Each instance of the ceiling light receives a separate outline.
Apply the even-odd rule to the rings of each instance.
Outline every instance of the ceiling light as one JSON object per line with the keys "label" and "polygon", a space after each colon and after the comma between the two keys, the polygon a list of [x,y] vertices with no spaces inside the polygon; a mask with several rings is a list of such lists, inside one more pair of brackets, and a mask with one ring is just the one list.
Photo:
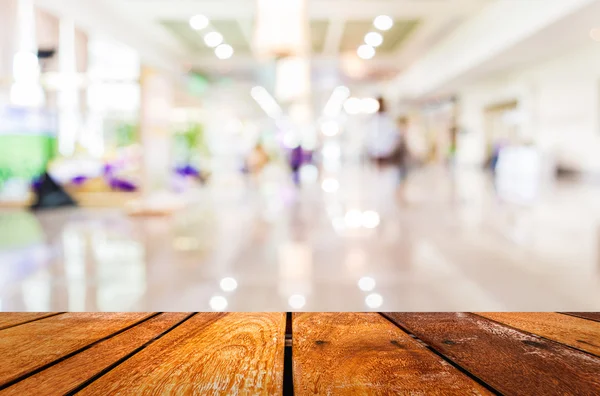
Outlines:
{"label": "ceiling light", "polygon": [[204,37],[204,41],[206,45],[212,48],[219,46],[223,41],[223,37],[220,33],[212,31],[214,32],[212,32],[207,33]]}
{"label": "ceiling light", "polygon": [[373,98],[364,98],[362,99],[361,100],[361,111],[364,113],[369,114],[373,114],[377,112],[379,110],[380,106],[379,101]]}
{"label": "ceiling light", "polygon": [[281,101],[292,102],[298,99],[303,98],[309,95],[311,74],[310,62],[308,58],[300,57],[288,57],[286,58],[277,60],[275,66],[275,97]]}
{"label": "ceiling light", "polygon": [[294,309],[300,309],[305,306],[306,300],[304,296],[299,294],[296,294],[289,297],[288,302],[289,306],[293,308]]}
{"label": "ceiling light", "polygon": [[328,178],[323,180],[321,186],[323,190],[324,191],[328,193],[333,193],[339,190],[340,185],[338,180],[332,178]]}
{"label": "ceiling light", "polygon": [[340,158],[341,154],[341,150],[339,144],[334,142],[326,142],[323,146],[322,150],[321,150],[324,161],[337,160]]}
{"label": "ceiling light", "polygon": [[220,286],[222,290],[228,292],[232,291],[236,289],[238,285],[236,280],[235,279],[230,277],[225,277],[227,278],[223,278],[220,282]]}
{"label": "ceiling light", "polygon": [[339,125],[337,122],[333,121],[326,121],[321,124],[321,129],[322,133],[326,136],[334,136],[338,134],[340,130]]}
{"label": "ceiling light", "polygon": [[378,213],[374,211],[364,211],[362,214],[362,225],[366,228],[376,228],[380,223],[380,217]]}
{"label": "ceiling light", "polygon": [[297,134],[292,131],[288,131],[283,137],[283,142],[284,146],[290,149],[294,149],[300,146],[301,141]]}
{"label": "ceiling light", "polygon": [[255,0],[256,8],[255,30],[253,46],[260,57],[267,57],[284,58],[290,56],[300,56],[304,53],[306,44],[308,40],[308,33],[309,25],[307,21],[308,0]]}
{"label": "ceiling light", "polygon": [[226,298],[221,296],[215,296],[210,299],[209,304],[212,310],[215,311],[222,311],[226,309],[228,304],[228,303]]}
{"label": "ceiling light", "polygon": [[344,103],[344,107],[345,111],[349,114],[359,114],[361,111],[362,107],[362,103],[360,99],[353,97],[347,99]]}
{"label": "ceiling light", "polygon": [[207,27],[209,23],[209,21],[207,17],[203,15],[196,15],[192,17],[191,17],[189,21],[189,24],[192,29],[197,30],[201,30]]}
{"label": "ceiling light", "polygon": [[361,226],[362,222],[362,214],[360,211],[356,210],[351,210],[346,213],[344,217],[345,225],[349,228],[358,228]]}
{"label": "ceiling light", "polygon": [[376,32],[370,32],[366,34],[364,38],[364,42],[368,45],[373,47],[377,47],[382,44],[383,40],[383,36],[380,33]]}
{"label": "ceiling light", "polygon": [[368,307],[372,309],[375,309],[380,307],[383,303],[383,297],[376,293],[374,293],[369,295],[365,298],[365,302]]}
{"label": "ceiling light", "polygon": [[358,287],[363,291],[372,291],[375,287],[376,285],[376,281],[371,277],[362,277],[358,282]]}
{"label": "ceiling light", "polygon": [[278,118],[282,112],[281,108],[277,102],[269,93],[263,86],[257,86],[251,89],[251,95],[267,115],[272,118]]}
{"label": "ceiling light", "polygon": [[14,80],[18,82],[23,82],[25,81],[30,82],[39,80],[40,71],[39,60],[37,56],[32,52],[24,51],[20,51],[15,54],[13,60],[13,76]]}
{"label": "ceiling light", "polygon": [[[312,183],[317,181],[319,173],[319,172],[318,168],[314,165],[309,164],[302,166],[300,170],[300,179],[304,182]],[[305,146],[303,143],[302,147],[305,148]]]}
{"label": "ceiling light", "polygon": [[323,112],[325,116],[332,117],[336,117],[340,112],[342,108],[344,102],[350,94],[350,90],[344,86],[339,86],[335,88],[326,105]]}
{"label": "ceiling light", "polygon": [[234,52],[233,48],[230,45],[226,44],[220,44],[215,50],[215,55],[220,59],[227,59],[231,58]]}
{"label": "ceiling light", "polygon": [[385,31],[389,30],[393,25],[393,21],[392,18],[386,15],[380,15],[375,18],[373,23],[376,28],[380,30]]}
{"label": "ceiling light", "polygon": [[357,54],[360,58],[367,60],[373,58],[375,54],[375,49],[369,45],[364,44],[358,47]]}

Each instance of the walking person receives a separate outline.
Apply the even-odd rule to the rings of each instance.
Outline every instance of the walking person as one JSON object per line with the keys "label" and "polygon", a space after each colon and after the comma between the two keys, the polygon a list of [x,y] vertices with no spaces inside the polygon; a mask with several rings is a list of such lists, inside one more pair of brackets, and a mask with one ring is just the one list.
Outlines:
{"label": "walking person", "polygon": [[398,171],[398,183],[399,181],[398,195],[401,202],[405,207],[407,204],[406,191],[407,179],[409,171],[411,156],[407,140],[408,128],[408,120],[405,116],[398,120],[398,138],[391,158],[392,162]]}
{"label": "walking person", "polygon": [[290,154],[290,166],[292,171],[293,181],[296,186],[300,186],[300,169],[304,161],[304,153],[302,148],[299,144],[297,147],[293,148]]}
{"label": "walking person", "polygon": [[397,128],[387,111],[387,107],[383,98],[378,98],[379,108],[378,113],[374,116],[373,121],[368,134],[367,148],[369,156],[375,161],[379,168],[388,163],[393,153],[398,137]]}
{"label": "walking person", "polygon": [[410,153],[407,141],[408,121],[406,117],[403,117],[398,120],[398,138],[394,150],[392,154],[392,161],[398,169],[399,175],[399,181],[401,182],[406,179],[409,170],[410,160]]}

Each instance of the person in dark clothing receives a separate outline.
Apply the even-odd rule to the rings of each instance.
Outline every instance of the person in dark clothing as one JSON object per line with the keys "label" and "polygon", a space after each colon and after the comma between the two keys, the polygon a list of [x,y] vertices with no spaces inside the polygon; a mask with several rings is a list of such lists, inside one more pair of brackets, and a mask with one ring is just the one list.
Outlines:
{"label": "person in dark clothing", "polygon": [[404,180],[407,176],[410,157],[410,154],[407,142],[407,137],[408,121],[405,117],[399,118],[398,124],[399,136],[394,150],[392,156],[392,160],[394,164],[398,167],[400,180]]}
{"label": "person in dark clothing", "polygon": [[298,185],[300,184],[300,174],[299,174],[301,166],[302,166],[304,157],[302,147],[299,145],[292,150],[290,156],[290,166],[292,170],[293,174],[293,179],[295,184]]}

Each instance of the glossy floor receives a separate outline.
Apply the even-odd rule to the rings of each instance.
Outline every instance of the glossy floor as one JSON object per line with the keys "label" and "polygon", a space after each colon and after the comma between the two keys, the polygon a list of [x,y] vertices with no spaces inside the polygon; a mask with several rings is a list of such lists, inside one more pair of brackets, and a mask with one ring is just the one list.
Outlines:
{"label": "glossy floor", "polygon": [[303,188],[297,190],[279,169],[270,170],[259,180],[243,180],[238,177],[217,177],[211,187],[205,189],[189,208],[169,218],[129,218],[121,210],[76,209],[45,212],[34,215],[24,211],[0,211],[0,309],[4,311],[57,311],[200,310],[265,311],[308,310],[312,311],[545,310],[600,311],[600,185],[569,182],[549,184],[535,190],[535,183],[525,181],[499,186],[482,171],[429,168],[414,171],[399,190],[395,172],[348,166],[315,178],[316,169],[305,168]]}

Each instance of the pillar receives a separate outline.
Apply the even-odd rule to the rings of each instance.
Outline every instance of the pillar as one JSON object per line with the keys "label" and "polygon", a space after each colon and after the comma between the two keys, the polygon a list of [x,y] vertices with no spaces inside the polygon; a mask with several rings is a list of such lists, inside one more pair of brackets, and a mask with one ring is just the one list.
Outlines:
{"label": "pillar", "polygon": [[159,192],[169,190],[171,171],[171,134],[170,125],[173,100],[173,83],[166,74],[156,69],[144,66],[141,71],[140,134],[143,147],[142,182],[142,192],[145,197],[149,197]]}

